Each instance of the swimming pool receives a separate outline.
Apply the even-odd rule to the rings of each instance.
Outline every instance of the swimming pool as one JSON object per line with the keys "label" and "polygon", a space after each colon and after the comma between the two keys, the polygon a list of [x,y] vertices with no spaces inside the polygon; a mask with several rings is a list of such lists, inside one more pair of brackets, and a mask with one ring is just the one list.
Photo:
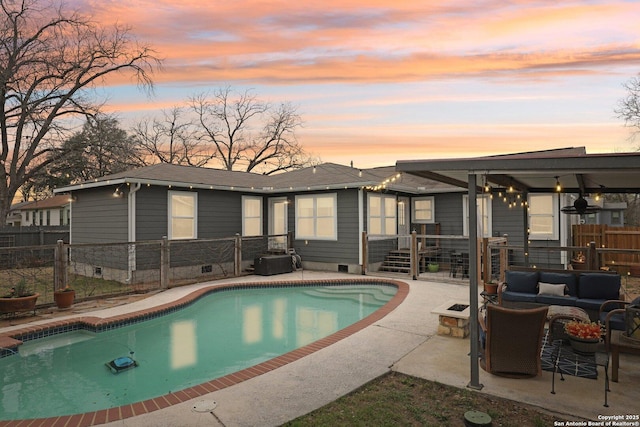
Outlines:
{"label": "swimming pool", "polygon": [[[191,390],[204,382],[263,363],[322,339],[367,318],[379,316],[369,316],[396,296],[397,286],[393,281],[355,281],[325,283],[296,283],[242,286],[216,287],[190,302],[143,315],[154,319],[140,322],[139,316],[132,316],[129,323],[119,319],[107,326],[108,332],[98,333],[90,328],[83,328],[27,342],[20,347],[20,354],[0,359],[3,398],[0,404],[0,420],[47,417],[108,409],[150,399],[162,395],[175,395],[178,390]],[[115,358],[131,355],[140,366],[114,375],[104,364]]]}

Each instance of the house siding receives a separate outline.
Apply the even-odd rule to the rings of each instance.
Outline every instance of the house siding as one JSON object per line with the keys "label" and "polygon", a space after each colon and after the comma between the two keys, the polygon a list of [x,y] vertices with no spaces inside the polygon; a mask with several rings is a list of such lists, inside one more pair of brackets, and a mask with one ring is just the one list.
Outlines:
{"label": "house siding", "polygon": [[168,204],[167,199],[168,189],[164,187],[141,187],[136,194],[136,241],[153,240],[157,240],[162,238],[168,234],[167,218],[168,216]]}
{"label": "house siding", "polygon": [[[332,241],[320,240],[294,240],[293,244],[296,251],[305,262],[320,262],[336,264],[359,264],[359,238],[358,189],[349,189],[348,190],[328,191],[323,194],[337,193],[337,213],[338,217],[337,230],[337,240]],[[295,235],[296,216],[295,209],[288,209],[288,218],[289,230]],[[315,193],[297,193],[300,194],[322,194],[323,192]],[[295,200],[295,195],[291,195],[291,199]]]}
{"label": "house siding", "polygon": [[105,187],[91,190],[79,191],[73,194],[76,200],[72,204],[72,223],[71,243],[111,243],[127,241],[127,197],[113,197],[114,188]]}
{"label": "house siding", "polygon": [[[197,217],[197,238],[201,239],[230,237],[242,233],[242,213],[241,200],[242,194],[224,191],[198,190],[197,203],[198,208]],[[164,187],[149,187],[140,189],[136,195],[136,230],[137,240],[156,240],[168,235],[168,189]],[[183,191],[178,188],[172,191]]]}

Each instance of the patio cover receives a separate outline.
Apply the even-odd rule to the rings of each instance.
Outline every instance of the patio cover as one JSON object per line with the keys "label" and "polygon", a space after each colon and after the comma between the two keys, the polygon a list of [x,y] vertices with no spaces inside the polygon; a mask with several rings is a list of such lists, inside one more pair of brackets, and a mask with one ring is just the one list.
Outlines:
{"label": "patio cover", "polygon": [[[512,188],[516,191],[526,193],[551,193],[556,191],[556,186],[559,182],[563,192],[584,195],[591,193],[640,193],[640,152],[604,154],[587,154],[584,147],[575,147],[550,150],[471,158],[422,160],[401,160],[396,163],[397,171],[435,180],[468,189],[471,206],[475,205],[478,193],[482,193],[482,187],[485,183],[493,187]],[[478,327],[477,310],[471,310],[471,334],[470,338],[471,360],[470,388],[483,388],[479,381],[478,352]],[[478,307],[478,277],[477,273],[478,257],[476,245],[469,244],[470,306]],[[470,235],[477,235],[477,211],[470,208],[468,229]]]}

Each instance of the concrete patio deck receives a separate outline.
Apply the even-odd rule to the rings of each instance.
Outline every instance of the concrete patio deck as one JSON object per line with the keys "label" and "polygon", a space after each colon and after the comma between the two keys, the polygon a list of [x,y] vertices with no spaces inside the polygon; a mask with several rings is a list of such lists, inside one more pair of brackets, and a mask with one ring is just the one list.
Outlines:
{"label": "concrete patio deck", "polygon": [[[398,308],[376,323],[332,345],[282,367],[238,384],[189,401],[143,415],[105,424],[111,426],[276,426],[316,409],[357,388],[369,381],[391,370],[459,387],[466,387],[470,380],[469,339],[437,336],[438,316],[430,311],[450,300],[468,301],[468,285],[404,280],[410,287],[409,295]],[[599,416],[639,415],[640,411],[640,357],[623,354],[620,359],[620,382],[611,383],[608,408],[604,408],[604,377],[601,367],[596,381],[566,375],[566,381],[556,381],[556,395],[551,394],[551,372],[533,379],[509,379],[490,375],[480,369],[480,381],[484,387],[479,392],[527,403],[554,413],[560,422],[585,420],[600,421]],[[91,312],[92,316],[112,316],[165,303],[211,283],[204,283],[169,290],[131,304]],[[227,280],[232,282],[274,280],[329,279],[362,277],[335,273],[301,271],[283,275],[264,277],[252,276]],[[208,412],[193,411],[194,407],[206,406],[216,401],[215,410]],[[11,326],[1,332],[15,328]]]}

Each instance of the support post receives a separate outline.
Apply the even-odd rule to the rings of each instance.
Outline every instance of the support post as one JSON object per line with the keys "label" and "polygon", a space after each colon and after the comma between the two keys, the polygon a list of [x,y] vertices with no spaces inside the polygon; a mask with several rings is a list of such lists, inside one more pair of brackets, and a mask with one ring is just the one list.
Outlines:
{"label": "support post", "polygon": [[240,276],[241,271],[242,257],[242,240],[240,234],[236,233],[235,237],[234,248],[234,276],[236,277]]}
{"label": "support post", "polygon": [[478,344],[479,340],[478,307],[478,249],[477,238],[478,232],[477,219],[477,197],[476,176],[473,172],[468,174],[468,206],[469,213],[468,217],[469,243],[469,290],[470,312],[470,381],[467,387],[475,389],[482,389],[483,385],[479,383],[479,359]]}
{"label": "support post", "polygon": [[63,289],[66,287],[68,278],[67,275],[67,264],[68,258],[67,249],[64,244],[63,240],[58,240],[54,252],[54,291]]}
{"label": "support post", "polygon": [[417,280],[418,276],[418,249],[417,234],[414,229],[411,233],[410,261],[410,273],[413,280]]}
{"label": "support post", "polygon": [[593,270],[599,270],[600,266],[599,260],[597,254],[596,246],[596,242],[592,241],[591,241],[588,246],[587,263],[587,268]]}
{"label": "support post", "polygon": [[367,274],[368,266],[368,243],[367,232],[363,230],[362,235],[362,263],[361,272],[362,276]]}
{"label": "support post", "polygon": [[170,258],[170,253],[168,237],[164,235],[161,241],[161,245],[160,276],[160,285],[161,289],[167,289],[169,285]]}

